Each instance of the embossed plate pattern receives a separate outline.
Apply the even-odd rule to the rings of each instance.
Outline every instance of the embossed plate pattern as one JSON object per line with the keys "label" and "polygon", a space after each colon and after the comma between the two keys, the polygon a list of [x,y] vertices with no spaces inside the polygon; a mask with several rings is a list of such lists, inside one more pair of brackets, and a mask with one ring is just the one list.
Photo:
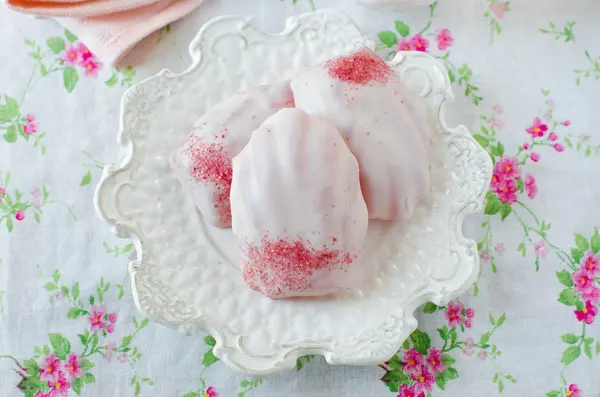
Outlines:
{"label": "embossed plate pattern", "polygon": [[361,46],[374,47],[346,16],[333,11],[318,11],[288,20],[285,31],[276,35],[266,34],[243,18],[221,17],[205,25],[189,47],[194,64],[180,76],[165,71],[129,89],[123,97],[118,142],[122,150],[121,163],[106,167],[95,195],[96,208],[101,217],[112,223],[118,236],[133,239],[139,257],[130,266],[133,292],[138,308],[156,320],[190,334],[199,329],[206,329],[218,340],[213,352],[230,366],[251,374],[262,375],[294,367],[297,357],[308,354],[322,354],[330,364],[377,364],[392,356],[418,324],[412,312],[428,300],[442,305],[466,289],[473,281],[479,267],[476,243],[463,236],[461,228],[465,215],[482,209],[484,195],[491,176],[491,160],[464,127],[451,128],[444,123],[445,102],[453,99],[447,74],[442,65],[425,53],[399,53],[391,64],[408,84],[421,92],[435,110],[438,120],[439,133],[433,138],[432,192],[406,224],[378,222],[370,223],[366,247],[360,260],[365,273],[362,288],[342,292],[329,299],[270,300],[246,287],[241,278],[238,253],[230,230],[217,230],[204,224],[191,201],[169,170],[167,158],[202,114],[229,94],[261,84],[268,84],[289,77],[303,67],[320,63],[336,55]]}

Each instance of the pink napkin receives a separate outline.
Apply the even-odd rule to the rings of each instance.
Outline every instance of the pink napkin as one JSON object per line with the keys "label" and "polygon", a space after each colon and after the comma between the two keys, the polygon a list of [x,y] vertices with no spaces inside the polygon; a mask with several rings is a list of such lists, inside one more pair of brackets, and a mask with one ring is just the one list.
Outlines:
{"label": "pink napkin", "polygon": [[[145,37],[168,24],[185,16],[190,13],[205,0],[60,0],[31,2],[19,0],[6,0],[9,7],[22,12],[37,15],[51,16],[73,33],[104,63],[108,65],[116,65]],[[26,7],[23,3],[27,3],[30,7]],[[79,18],[84,15],[88,16]]]}

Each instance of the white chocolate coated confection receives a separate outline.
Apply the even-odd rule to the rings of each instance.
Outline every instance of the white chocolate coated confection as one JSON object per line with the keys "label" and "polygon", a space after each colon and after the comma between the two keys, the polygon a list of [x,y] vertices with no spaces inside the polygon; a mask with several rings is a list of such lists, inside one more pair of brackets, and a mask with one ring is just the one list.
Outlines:
{"label": "white chocolate coated confection", "polygon": [[172,157],[171,164],[183,186],[191,192],[195,204],[207,222],[217,227],[226,228],[231,226],[231,215],[229,197],[232,170],[230,161],[247,143],[252,132],[257,128],[270,116],[283,107],[293,106],[293,97],[288,81],[271,86],[262,86],[252,90],[234,95],[207,112],[195,125],[192,131]]}
{"label": "white chocolate coated confection", "polygon": [[360,253],[364,242],[368,225],[368,213],[360,188],[358,163],[334,126],[319,118],[310,116],[300,109],[281,109],[253,133],[249,143],[233,160],[233,180],[231,190],[231,206],[233,218],[233,232],[243,252],[243,274],[245,282],[253,289],[271,298],[324,295],[357,284],[349,270]]}
{"label": "white chocolate coated confection", "polygon": [[387,220],[408,219],[412,214],[416,203],[427,195],[430,186],[429,169],[430,130],[434,125],[423,110],[423,104],[415,102],[416,96],[406,88],[394,71],[373,52],[365,48],[346,56],[334,59],[325,64],[301,71],[291,82],[296,105],[311,115],[320,116],[335,125],[359,162],[361,186],[369,211],[369,217]]}

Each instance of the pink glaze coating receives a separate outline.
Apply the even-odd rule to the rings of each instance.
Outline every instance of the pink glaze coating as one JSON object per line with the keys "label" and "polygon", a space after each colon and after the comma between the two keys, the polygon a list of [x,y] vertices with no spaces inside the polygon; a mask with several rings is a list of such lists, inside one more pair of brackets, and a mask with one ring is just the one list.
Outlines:
{"label": "pink glaze coating", "polygon": [[267,118],[283,107],[294,106],[294,100],[288,81],[271,86],[262,86],[246,92],[236,94],[224,101],[208,112],[195,124],[191,133],[183,140],[181,145],[170,159],[171,165],[184,188],[190,192],[195,204],[207,222],[217,227],[226,228],[231,226],[231,214],[229,195],[232,177],[232,158],[239,153],[249,140],[252,131],[259,127]]}
{"label": "pink glaze coating", "polygon": [[250,142],[233,160],[233,178],[230,197],[233,220],[233,232],[243,253],[242,263],[244,280],[253,289],[271,298],[324,295],[345,288],[356,286],[357,281],[352,270],[362,250],[368,225],[368,213],[360,188],[358,163],[334,126],[319,118],[310,116],[300,109],[281,109],[253,133]]}
{"label": "pink glaze coating", "polygon": [[409,219],[415,207],[429,192],[430,138],[435,127],[431,112],[424,100],[408,89],[392,69],[371,50],[364,48],[353,53],[336,58],[316,67],[305,69],[292,79],[291,84],[297,108],[302,109],[311,115],[321,117],[335,126],[341,134],[359,163],[361,188],[369,210],[369,217],[386,220]]}

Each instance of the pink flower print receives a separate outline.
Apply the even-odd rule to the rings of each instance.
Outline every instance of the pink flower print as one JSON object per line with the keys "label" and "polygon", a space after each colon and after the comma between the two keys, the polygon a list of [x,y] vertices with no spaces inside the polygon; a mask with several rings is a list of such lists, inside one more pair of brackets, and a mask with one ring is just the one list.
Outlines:
{"label": "pink flower print", "polygon": [[482,360],[486,360],[487,356],[487,351],[483,350],[482,350],[478,353],[478,357]]}
{"label": "pink flower print", "polygon": [[498,104],[497,104],[493,106],[493,111],[498,114],[503,114],[504,110],[502,105]]}
{"label": "pink flower print", "polygon": [[570,384],[568,388],[566,393],[566,397],[581,397],[581,390],[577,385],[573,384]]}
{"label": "pink flower print", "polygon": [[488,125],[497,127],[498,129],[502,129],[504,125],[503,121],[494,117],[492,117],[488,119]]}
{"label": "pink flower print", "polygon": [[529,133],[532,137],[533,138],[543,137],[545,133],[548,129],[547,125],[542,123],[542,120],[538,117],[536,117],[533,122],[532,126],[531,126],[525,130]]}
{"label": "pink flower print", "polygon": [[425,361],[429,366],[435,373],[440,372],[442,372],[446,370],[446,366],[442,364],[441,357],[441,351],[438,349],[434,348],[430,348],[429,353]]}
{"label": "pink flower print", "polygon": [[489,8],[490,10],[494,15],[496,19],[501,20],[503,19],[504,14],[506,10],[506,4],[500,1],[495,3],[490,4]]}
{"label": "pink flower print", "polygon": [[32,197],[32,207],[36,209],[39,209],[41,206],[41,193],[40,189],[36,187],[36,188],[33,189],[31,193]]}
{"label": "pink flower print", "polygon": [[401,385],[399,389],[399,394],[395,397],[425,397],[425,393],[421,391],[419,392],[416,391],[413,386],[405,385]]}
{"label": "pink flower print", "polygon": [[20,210],[15,213],[15,219],[18,221],[22,221],[25,217],[24,211]]}
{"label": "pink flower print", "polygon": [[555,132],[551,132],[549,135],[548,139],[551,141],[556,141],[558,138],[558,136]]}
{"label": "pink flower print", "polygon": [[530,174],[526,174],[524,184],[525,191],[526,191],[529,198],[532,199],[536,196],[538,189],[536,184],[536,180],[534,176]]}
{"label": "pink flower print", "polygon": [[503,180],[505,178],[501,174],[495,171],[494,170],[490,184],[490,188],[494,191],[496,191],[498,187]]}
{"label": "pink flower print", "polygon": [[552,111],[551,109],[544,112],[543,117],[542,117],[545,122],[550,123],[552,120]]}
{"label": "pink flower print", "polygon": [[525,142],[522,146],[523,150],[529,150],[530,146],[529,143]]}
{"label": "pink flower print", "polygon": [[564,151],[565,149],[564,145],[558,142],[553,145],[555,146],[553,146],[556,151],[559,152],[559,153]]}
{"label": "pink flower print", "polygon": [[71,385],[70,381],[65,377],[63,373],[59,371],[57,377],[53,381],[48,381],[48,385],[51,389],[47,396],[50,397],[68,396]]}
{"label": "pink flower print", "polygon": [[467,318],[470,319],[474,318],[475,314],[475,309],[473,308],[468,308],[465,313]]}
{"label": "pink flower print", "polygon": [[411,373],[418,369],[423,363],[423,356],[413,348],[411,348],[404,353],[403,358],[403,370],[407,373]]}
{"label": "pink flower print", "polygon": [[70,66],[73,66],[79,63],[81,60],[80,54],[77,47],[74,45],[67,45],[61,58],[62,61],[66,64]]}
{"label": "pink flower print", "polygon": [[584,301],[589,301],[594,304],[600,301],[600,289],[594,285],[587,290],[583,292],[581,296]]}
{"label": "pink flower print", "polygon": [[540,154],[536,152],[532,152],[530,155],[530,159],[534,162],[538,162],[540,159]]}
{"label": "pink flower print", "polygon": [[454,328],[458,325],[460,325],[463,319],[462,316],[462,311],[464,310],[464,306],[462,302],[458,301],[458,302],[451,301],[448,305],[448,308],[445,313],[445,316],[448,321],[449,326]]}
{"label": "pink flower print", "polygon": [[54,380],[59,370],[61,362],[53,353],[40,362],[40,379],[45,381],[49,381]]}
{"label": "pink flower print", "polygon": [[92,308],[92,312],[90,316],[89,315],[88,320],[90,324],[90,328],[93,332],[97,332],[102,330],[104,328],[104,324],[103,319],[105,312],[96,308]]}
{"label": "pink flower print", "polygon": [[515,179],[520,177],[521,171],[516,158],[502,156],[495,166],[493,170],[503,177],[503,179]]}
{"label": "pink flower print", "polygon": [[44,393],[40,391],[37,391],[34,396],[35,397],[47,397],[47,394]]}
{"label": "pink flower print", "polygon": [[469,329],[472,328],[472,319],[468,318],[469,319],[466,319],[464,323],[465,327]]}
{"label": "pink flower print", "polygon": [[6,191],[5,188],[1,187],[0,188],[0,196],[4,196],[6,195]]}
{"label": "pink flower print", "polygon": [[573,273],[571,278],[574,285],[574,289],[578,292],[581,293],[585,292],[591,288],[594,284],[594,280],[588,274],[585,268],[580,268],[579,270]]}
{"label": "pink flower print", "polygon": [[105,329],[106,333],[110,334],[114,332],[114,325],[113,323],[109,323],[107,324]]}
{"label": "pink flower print", "polygon": [[483,250],[481,253],[481,259],[485,262],[489,262],[490,258],[488,250]]}
{"label": "pink flower print", "polygon": [[415,373],[411,374],[412,378],[415,382],[413,387],[416,392],[431,392],[433,384],[435,380],[435,376],[431,373],[426,365],[421,365]]}
{"label": "pink flower print", "polygon": [[401,39],[399,43],[397,44],[396,49],[397,52],[406,51],[410,51],[412,48],[411,40]]}
{"label": "pink flower print", "polygon": [[517,186],[515,180],[503,180],[498,186],[496,190],[497,195],[499,200],[504,203],[512,204],[517,201],[517,196],[516,194],[517,190]]}
{"label": "pink flower print", "polygon": [[127,353],[123,353],[123,354],[118,356],[117,359],[119,362],[124,364],[128,362],[128,355]]}
{"label": "pink flower print", "polygon": [[439,29],[437,32],[436,37],[438,49],[443,51],[450,47],[454,42],[454,40],[449,29],[445,28],[443,29]]}
{"label": "pink flower print", "polygon": [[473,345],[474,347],[475,342],[473,338],[471,337],[469,337],[465,339],[465,346],[463,349],[463,353],[468,356],[471,356],[474,352]]}
{"label": "pink flower print", "polygon": [[117,319],[117,313],[115,312],[109,313],[107,318],[109,322],[113,324],[116,323]]}
{"label": "pink flower print", "polygon": [[502,256],[505,251],[505,247],[503,242],[498,242],[495,246],[495,251],[498,256]]}
{"label": "pink flower print", "polygon": [[598,313],[598,309],[591,301],[586,301],[585,306],[581,311],[575,309],[574,313],[578,321],[582,322],[582,321],[589,325],[593,323],[595,318]]}
{"label": "pink flower print", "polygon": [[81,360],[79,360],[76,354],[72,353],[71,353],[68,358],[66,364],[65,362],[64,368],[67,372],[67,374],[72,377],[70,378],[75,378],[79,377],[83,375],[83,371],[80,366],[81,364]]}
{"label": "pink flower print", "polygon": [[581,266],[591,277],[598,275],[600,268],[600,255],[594,255],[593,251],[588,251],[584,258],[582,259]]}
{"label": "pink flower print", "polygon": [[84,74],[87,76],[96,77],[99,69],[100,67],[100,63],[92,57],[81,63],[81,65],[84,69]]}
{"label": "pink flower print", "polygon": [[546,100],[546,105],[547,105],[551,108],[553,108],[555,103],[555,100],[551,97]]}
{"label": "pink flower print", "polygon": [[562,124],[563,124],[563,126],[567,127],[571,125],[571,122],[569,120],[565,120]]}
{"label": "pink flower print", "polygon": [[116,350],[117,346],[115,342],[110,342],[106,345],[105,350],[103,356],[104,359],[108,361],[111,361],[113,356],[113,352]]}
{"label": "pink flower print", "polygon": [[93,55],[89,50],[86,45],[81,42],[77,44],[77,50],[80,57],[81,57],[82,63],[87,60],[93,57]]}
{"label": "pink flower print", "polygon": [[214,387],[211,386],[207,388],[204,394],[204,397],[220,397],[214,388]]}
{"label": "pink flower print", "polygon": [[23,132],[28,135],[32,135],[36,133],[38,131],[38,127],[36,122],[35,121],[35,116],[32,114],[27,114],[26,117],[26,122],[23,126]]}
{"label": "pink flower print", "polygon": [[427,52],[428,47],[429,45],[429,41],[421,35],[417,34],[412,37],[410,41],[412,49],[416,51],[423,52]]}
{"label": "pink flower print", "polygon": [[537,257],[544,259],[548,253],[549,252],[549,248],[542,239],[540,241],[534,244],[534,250]]}

